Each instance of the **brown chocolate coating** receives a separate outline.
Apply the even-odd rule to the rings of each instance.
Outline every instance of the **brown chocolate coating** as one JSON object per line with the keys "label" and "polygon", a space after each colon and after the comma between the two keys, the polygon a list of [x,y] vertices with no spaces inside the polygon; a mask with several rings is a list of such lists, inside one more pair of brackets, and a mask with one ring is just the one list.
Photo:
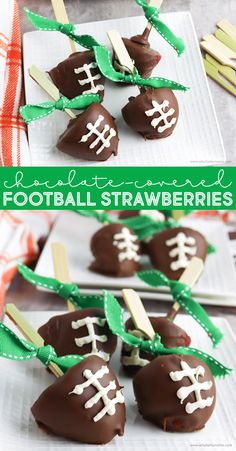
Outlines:
{"label": "brown chocolate coating", "polygon": [[[171,135],[178,121],[179,113],[179,108],[177,100],[174,94],[170,89],[164,88],[158,89],[148,89],[135,97],[130,97],[128,103],[122,108],[122,114],[125,121],[134,131],[141,134],[145,139],[149,139],[151,140],[165,138]],[[151,124],[153,120],[160,118],[161,114],[157,111],[150,117],[146,113],[154,108],[152,102],[157,102],[160,106],[164,102],[168,102],[168,105],[161,107],[165,114],[170,111],[170,115],[165,119],[169,124],[173,119],[174,123],[170,127],[166,128],[166,125],[163,119],[155,126]],[[169,110],[174,109],[173,113]],[[164,130],[161,128],[164,127]]]}
{"label": "brown chocolate coating", "polygon": [[[191,355],[168,355],[158,357],[138,372],[133,381],[134,391],[140,412],[143,417],[166,431],[179,432],[191,432],[202,429],[214,410],[216,394],[215,383],[209,367],[201,360]],[[213,385],[205,390],[201,390],[201,396],[203,400],[209,397],[214,397],[212,404],[201,409],[197,408],[193,413],[187,413],[185,409],[188,403],[194,403],[197,401],[194,390],[181,402],[177,395],[178,390],[182,387],[188,387],[192,385],[189,377],[185,376],[179,381],[172,381],[170,374],[171,372],[182,371],[181,361],[187,362],[190,368],[196,368],[201,365],[206,373],[197,377],[199,383],[210,381]]]}
{"label": "brown chocolate coating", "polygon": [[[100,104],[92,104],[82,113],[75,119],[70,120],[67,128],[64,133],[60,136],[56,147],[61,151],[74,157],[92,161],[105,161],[112,155],[117,155],[118,151],[118,144],[119,140],[117,127],[113,118],[107,110]],[[94,133],[89,136],[86,141],[81,141],[84,136],[88,135],[89,131],[87,127],[88,123],[94,125],[101,115],[103,119],[100,124],[96,128],[101,134],[107,124],[110,128],[105,133],[104,138],[110,137],[111,129],[116,134],[108,141],[108,146],[99,151],[103,145],[101,139],[98,140],[97,134]],[[92,148],[89,147],[97,140],[99,142]]]}
{"label": "brown chocolate coating", "polygon": [[[76,344],[75,340],[89,335],[87,326],[85,325],[81,326],[77,329],[72,328],[72,322],[75,322],[84,318],[92,317],[101,318],[105,318],[104,310],[97,308],[87,308],[85,309],[77,310],[73,312],[55,316],[51,318],[48,322],[41,326],[38,331],[41,336],[44,340],[46,345],[52,345],[54,348],[58,356],[73,354],[85,355],[93,352],[91,342],[80,346]],[[97,335],[105,335],[108,340],[104,342],[96,341],[96,345],[98,352],[103,351],[111,356],[115,351],[117,343],[117,337],[111,333],[107,322],[102,326],[94,324],[94,330]]]}
{"label": "brown chocolate coating", "polygon": [[[102,398],[90,408],[85,408],[85,403],[97,393],[96,387],[91,385],[84,389],[82,394],[78,395],[72,392],[76,385],[84,383],[87,379],[83,374],[86,369],[88,369],[95,373],[103,366],[107,366],[101,358],[95,356],[91,356],[68,370],[66,374],[58,379],[42,393],[31,409],[37,423],[50,433],[70,439],[85,443],[98,444],[105,444],[109,442],[117,435],[122,436],[124,432],[125,418],[125,403],[118,403],[114,406],[116,410],[114,415],[105,414],[101,419],[96,422],[92,419],[103,409],[104,405]],[[109,373],[104,375],[99,380],[102,386],[106,387],[111,381],[115,381],[116,389],[110,390],[108,394],[109,399],[115,398],[117,391],[121,389],[116,376],[109,366]]]}
{"label": "brown chocolate coating", "polygon": [[[134,232],[129,228],[121,224],[114,223],[105,226],[98,230],[92,238],[91,243],[91,251],[95,258],[90,267],[91,270],[108,276],[119,277],[129,277],[139,270],[139,264],[140,244]],[[133,242],[136,250],[130,259],[126,258],[122,259],[122,255],[128,248],[119,248],[121,240],[116,237],[116,235],[121,233],[125,229],[131,236],[136,238]]]}
{"label": "brown chocolate coating", "polygon": [[[167,348],[173,348],[183,346],[189,346],[191,342],[191,339],[184,330],[169,320],[165,317],[149,317],[151,323],[155,332],[161,336],[161,341],[163,345]],[[140,365],[127,365],[127,362],[125,362],[124,356],[130,356],[132,350],[125,344],[123,344],[121,358],[121,362],[126,373],[130,375],[134,375],[144,366]],[[147,360],[150,362],[156,358],[153,354],[142,351],[139,351],[139,355],[141,359]],[[133,322],[130,317],[126,322],[125,327],[127,331],[133,331],[135,328]]]}
{"label": "brown chocolate coating", "polygon": [[144,35],[136,35],[129,39],[124,37],[122,39],[129,54],[142,78],[146,78],[150,77],[154,69],[157,65],[161,59],[161,55],[155,50],[150,47],[150,44]]}
{"label": "brown chocolate coating", "polygon": [[[81,85],[78,80],[83,80],[88,78],[85,72],[81,72],[79,75],[74,72],[77,69],[82,68],[86,64],[96,63],[94,53],[91,49],[90,51],[77,52],[73,53],[65,60],[61,62],[54,68],[49,71],[50,76],[52,80],[59,90],[61,94],[65,96],[70,99],[82,94],[86,91],[91,90],[91,83],[88,83]],[[92,77],[99,75],[101,78],[94,80],[94,85],[96,86],[100,85],[104,87],[105,79],[102,75],[97,67],[90,69]],[[98,90],[98,92],[93,92],[100,95],[103,100],[104,94],[104,90]]]}
{"label": "brown chocolate coating", "polygon": [[171,239],[176,237],[180,233],[184,233],[186,237],[191,237],[195,239],[195,244],[193,245],[187,244],[188,248],[192,249],[196,246],[196,252],[192,255],[185,253],[187,260],[191,260],[194,255],[200,258],[205,261],[207,254],[208,250],[208,246],[206,240],[203,235],[199,232],[190,228],[184,227],[176,227],[178,228],[167,229],[159,233],[154,235],[152,239],[148,243],[148,252],[152,263],[155,268],[161,271],[169,278],[174,280],[178,280],[182,274],[186,267],[182,267],[176,270],[171,270],[171,264],[177,260],[178,256],[172,257],[168,254],[177,246],[175,245],[167,246],[166,242]]}

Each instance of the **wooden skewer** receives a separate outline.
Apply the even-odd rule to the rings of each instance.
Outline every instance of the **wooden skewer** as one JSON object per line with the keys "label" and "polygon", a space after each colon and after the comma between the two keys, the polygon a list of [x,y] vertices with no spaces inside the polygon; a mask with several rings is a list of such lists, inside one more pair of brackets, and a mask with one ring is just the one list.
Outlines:
{"label": "wooden skewer", "polygon": [[[52,250],[53,262],[54,266],[54,270],[56,278],[63,283],[71,283],[71,281],[69,273],[69,269],[68,258],[66,250],[63,244],[59,243],[53,242],[51,246]],[[67,301],[68,310],[71,312],[75,311],[76,309],[75,305],[68,300]]]}
{"label": "wooden skewer", "polygon": [[211,35],[206,35],[203,39],[200,44],[203,49],[208,53],[218,60],[221,64],[232,67],[232,68],[236,70],[236,62],[232,60],[236,59],[236,52],[229,48],[216,38],[215,36]]}
{"label": "wooden skewer", "polygon": [[215,32],[215,37],[224,44],[228,47],[232,49],[232,50],[236,52],[236,40],[235,40],[230,36],[222,30],[221,29],[217,29]]}
{"label": "wooden skewer", "polygon": [[115,53],[117,60],[119,61],[120,65],[126,69],[131,73],[133,73],[135,68],[134,64],[131,58],[118,31],[116,30],[112,30],[107,32],[108,37],[111,43]]}
{"label": "wooden skewer", "polygon": [[236,41],[236,27],[233,26],[227,19],[223,19],[217,23],[217,26],[226,33],[232,38]]}
{"label": "wooden skewer", "polygon": [[[143,37],[147,39],[148,40],[149,35],[152,29],[152,24],[148,22],[148,23],[143,33]],[[161,6],[164,0],[150,0],[149,5],[152,6],[157,7],[155,8],[160,9]]]}
{"label": "wooden skewer", "polygon": [[[32,65],[29,69],[29,74],[32,79],[55,101],[58,101],[60,98],[60,93],[58,89],[48,77],[39,68],[34,65]],[[66,113],[71,117],[69,118],[75,119],[76,115],[70,110],[69,109],[65,109],[65,113]]]}
{"label": "wooden skewer", "polygon": [[155,336],[155,332],[146,312],[139,296],[133,289],[122,289],[122,296],[131,316],[136,329],[140,330],[146,337],[152,340]]}
{"label": "wooden skewer", "polygon": [[[56,19],[57,21],[62,23],[64,24],[68,24],[69,22],[68,16],[66,10],[64,2],[64,0],[51,0],[52,5]],[[72,53],[74,53],[78,50],[76,50],[75,42],[69,38],[69,41]]]}
{"label": "wooden skewer", "polygon": [[[179,280],[181,282],[187,285],[191,288],[193,287],[199,278],[203,270],[204,266],[203,260],[197,257],[193,257],[190,263],[183,273]],[[181,307],[179,303],[175,302],[167,316],[167,318],[173,321],[178,312]]]}
{"label": "wooden skewer", "polygon": [[[15,324],[19,331],[20,331],[27,341],[29,341],[38,347],[44,347],[44,341],[42,337],[38,333],[28,322],[14,304],[6,304],[4,311],[11,321]],[[53,374],[57,377],[63,376],[64,374],[57,364],[51,363],[48,367]]]}

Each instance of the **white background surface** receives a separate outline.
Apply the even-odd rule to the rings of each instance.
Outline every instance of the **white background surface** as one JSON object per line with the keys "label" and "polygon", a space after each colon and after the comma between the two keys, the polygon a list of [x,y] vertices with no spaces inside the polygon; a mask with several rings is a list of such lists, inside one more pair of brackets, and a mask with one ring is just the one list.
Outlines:
{"label": "white background surface", "polygon": [[[37,274],[54,277],[54,272],[51,251],[51,243],[55,241],[63,243],[67,249],[69,260],[71,279],[81,287],[88,287],[89,289],[108,288],[112,290],[121,289],[127,287],[136,289],[141,292],[143,297],[147,296],[143,292],[148,292],[148,297],[154,299],[158,299],[157,290],[147,286],[136,277],[126,278],[115,278],[105,276],[91,272],[88,268],[93,259],[90,249],[90,240],[92,236],[102,225],[93,218],[88,218],[80,216],[75,213],[69,211],[61,213],[50,234],[39,259],[35,271]],[[182,223],[198,230],[203,233],[207,240],[216,246],[218,252],[208,255],[204,272],[199,281],[193,290],[194,296],[201,296],[201,303],[207,303],[213,305],[236,305],[236,275],[233,260],[230,252],[228,235],[225,226],[219,221],[207,221],[196,219],[185,218]],[[150,268],[150,262],[144,258],[144,265],[143,269],[148,266]],[[170,300],[171,298],[162,294],[158,298],[166,298]],[[158,290],[159,293],[164,290]]]}
{"label": "white background surface", "polygon": [[[214,110],[209,94],[208,86],[201,60],[199,48],[190,14],[186,12],[170,13],[163,15],[164,19],[177,35],[182,36],[186,44],[186,52],[179,59],[173,49],[153,31],[150,41],[152,48],[157,48],[163,56],[162,60],[156,69],[155,75],[163,76],[181,83],[191,88],[186,94],[175,90],[180,106],[180,115],[179,122],[172,136],[168,138],[156,141],[146,141],[139,135],[134,133],[124,122],[121,116],[121,109],[127,102],[128,96],[137,95],[138,91],[136,87],[121,87],[107,82],[104,105],[117,119],[120,135],[119,155],[103,163],[97,163],[74,159],[58,151],[55,146],[59,136],[66,128],[68,121],[66,114],[58,112],[44,119],[37,121],[29,126],[29,140],[33,165],[99,165],[124,166],[183,165],[224,163],[224,150]],[[46,72],[69,55],[69,47],[68,40],[65,36],[55,32],[32,32],[24,34],[24,61],[26,96],[27,103],[38,103],[49,99],[28,75],[28,69],[33,63]],[[118,29],[122,35],[129,36],[139,33],[144,29],[146,23],[144,17],[127,18],[79,25],[79,33],[92,33],[99,42],[107,44],[107,40],[105,31],[114,28]]]}
{"label": "white background surface", "polygon": [[[224,380],[216,379],[217,395],[216,407],[211,418],[204,429],[198,432],[181,434],[164,432],[142,419],[138,413],[133,393],[131,380],[122,374],[119,361],[120,353],[119,348],[112,359],[111,364],[124,388],[127,411],[127,420],[124,438],[115,438],[109,445],[103,446],[84,445],[64,440],[47,434],[38,428],[30,412],[31,406],[46,387],[53,382],[54,377],[48,374],[39,361],[21,362],[0,359],[0,384],[1,388],[0,405],[1,422],[0,423],[1,451],[58,451],[63,449],[65,451],[78,449],[84,451],[102,450],[113,451],[169,451],[174,448],[176,451],[191,450],[195,448],[191,445],[201,445],[201,450],[207,450],[214,445],[221,451],[228,445],[234,449],[236,444],[235,423],[235,416],[236,394],[235,389],[236,379],[235,372]],[[236,340],[225,319],[214,318],[216,325],[221,328],[225,335],[224,339],[217,349],[213,351],[210,341],[205,333],[191,317],[178,315],[175,323],[183,327],[192,338],[192,346],[201,349],[217,358],[224,364],[232,368],[236,366],[235,350]],[[36,327],[42,324],[52,316],[52,312],[27,312],[24,316]],[[15,330],[7,318],[5,323]],[[59,314],[53,311],[53,315]]]}

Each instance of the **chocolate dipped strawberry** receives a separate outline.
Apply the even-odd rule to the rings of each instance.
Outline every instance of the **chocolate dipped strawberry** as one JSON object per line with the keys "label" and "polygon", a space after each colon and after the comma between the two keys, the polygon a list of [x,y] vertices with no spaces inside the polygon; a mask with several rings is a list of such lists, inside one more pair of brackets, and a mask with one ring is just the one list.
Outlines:
{"label": "chocolate dipped strawberry", "polygon": [[99,94],[103,100],[105,79],[100,72],[97,65],[93,50],[88,51],[80,52],[76,52],[70,55],[68,58],[61,62],[54,68],[49,71],[49,74],[52,80],[62,94],[70,99],[82,94]]}
{"label": "chocolate dipped strawberry", "polygon": [[117,155],[118,151],[118,144],[119,140],[117,127],[113,118],[101,104],[95,103],[91,105],[81,114],[77,118],[70,121],[67,128],[64,133],[60,136],[57,144],[57,148],[64,153],[68,154],[76,158],[94,161],[104,161],[111,157],[111,155]]}
{"label": "chocolate dipped strawberry", "polygon": [[201,233],[188,227],[178,227],[167,229],[154,235],[148,243],[147,250],[152,263],[155,268],[161,271],[170,279],[178,280],[181,276],[184,270],[187,268],[190,261],[194,256],[198,257],[205,261],[207,255],[208,249],[207,241]]}
{"label": "chocolate dipped strawberry", "polygon": [[110,276],[121,277],[131,277],[139,269],[140,251],[140,244],[134,232],[130,228],[118,223],[114,223],[105,226],[98,230],[92,238],[91,243],[91,250],[95,259],[89,268],[93,271]]}
{"label": "chocolate dipped strawberry", "polygon": [[98,356],[108,362],[116,348],[117,342],[117,338],[109,329],[103,310],[98,308],[84,308],[86,309],[77,310],[73,312],[55,316],[51,318],[48,322],[41,326],[38,331],[41,337],[44,339],[45,345],[52,345],[56,351],[57,355],[60,356],[72,354],[86,355],[93,354]]}
{"label": "chocolate dipped strawberry", "polygon": [[[190,338],[185,331],[167,318],[165,317],[149,317],[149,319],[155,332],[159,334],[161,338],[161,343],[167,348],[173,348],[183,346],[189,346],[191,342]],[[156,358],[153,354],[144,351],[137,348],[133,348],[129,345],[124,343],[122,347],[121,362],[126,373],[130,375],[134,375],[143,367],[147,365],[151,361]],[[141,332],[135,329],[133,322],[130,317],[125,323],[125,327],[128,332],[140,338],[144,338]]]}
{"label": "chocolate dipped strawberry", "polygon": [[166,431],[177,432],[191,432],[199,430],[203,428],[214,410],[216,397],[216,392],[214,379],[210,370],[206,363],[192,355],[175,355],[159,356],[137,373],[133,381],[134,391],[140,413],[147,420]]}
{"label": "chocolate dipped strawberry", "polygon": [[58,379],[42,393],[31,409],[34,417],[38,424],[49,433],[53,434],[84,443],[93,444],[105,444],[109,442],[117,435],[122,436],[124,432],[125,418],[125,409],[124,398],[118,381],[116,376],[110,367],[100,358],[96,356],[90,356],[68,370],[66,374]]}
{"label": "chocolate dipped strawberry", "polygon": [[129,102],[123,107],[122,112],[123,117],[128,126],[134,131],[141,134],[145,139],[149,139],[151,140],[165,138],[172,134],[177,123],[179,115],[179,108],[177,100],[173,92],[167,88],[161,88],[159,89],[148,89],[140,93],[138,96],[129,98]]}

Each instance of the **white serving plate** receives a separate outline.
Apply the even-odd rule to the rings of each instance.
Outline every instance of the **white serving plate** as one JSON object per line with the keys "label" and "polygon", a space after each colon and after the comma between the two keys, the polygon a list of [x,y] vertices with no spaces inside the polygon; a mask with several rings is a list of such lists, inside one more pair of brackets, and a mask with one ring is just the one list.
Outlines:
{"label": "white serving plate", "polygon": [[[119,155],[102,163],[90,162],[73,158],[62,153],[55,148],[58,137],[65,131],[68,121],[67,114],[57,112],[46,118],[32,123],[28,128],[32,165],[37,166],[69,165],[116,166],[132,166],[206,165],[224,163],[225,155],[223,144],[203,65],[199,46],[191,16],[189,12],[178,12],[161,15],[163,19],[177,35],[183,37],[186,44],[186,52],[179,58],[171,47],[153,31],[150,38],[151,46],[159,51],[164,56],[153,74],[177,81],[191,88],[187,93],[175,91],[180,107],[180,115],[179,122],[172,136],[168,138],[156,141],[145,141],[140,135],[136,134],[125,124],[121,115],[121,110],[131,95],[138,95],[138,90],[134,87],[120,87],[109,82],[106,86],[104,105],[117,120],[120,136]],[[69,55],[70,50],[68,38],[56,32],[43,32],[35,31],[24,34],[23,44],[24,52],[24,69],[26,100],[28,104],[33,104],[47,101],[48,97],[36,83],[29,78],[28,69],[33,63],[46,72]],[[78,34],[91,33],[100,42],[107,45],[108,41],[106,31],[116,29],[124,36],[131,36],[141,32],[144,28],[146,23],[145,18],[141,16],[89,23],[79,25]]]}
{"label": "white serving plate", "polygon": [[[124,438],[117,437],[105,447],[101,446],[79,444],[57,437],[48,435],[38,428],[30,412],[31,406],[46,387],[54,381],[54,377],[47,372],[39,361],[21,362],[0,359],[0,384],[1,388],[0,407],[0,421],[1,451],[47,451],[72,450],[91,451],[95,450],[122,451],[136,451],[140,450],[151,451],[168,451],[172,449],[179,451],[192,449],[193,445],[200,446],[202,450],[207,450],[214,445],[223,450],[225,446],[231,446],[232,450],[236,444],[235,419],[236,392],[235,391],[236,377],[234,372],[224,380],[216,379],[217,393],[216,407],[211,418],[204,429],[198,432],[181,434],[164,432],[142,419],[137,410],[132,388],[132,381],[123,374],[120,368],[120,349],[118,348],[112,359],[111,364],[119,378],[121,385],[124,385],[124,393],[126,401],[127,420]],[[236,366],[235,351],[236,339],[227,321],[222,318],[213,318],[215,323],[225,335],[224,340],[216,350],[212,350],[210,341],[205,333],[190,316],[178,315],[176,323],[185,329],[192,338],[192,346],[201,349],[219,359],[222,363],[231,368]],[[26,312],[25,316],[33,326],[37,327],[45,322],[52,316],[61,312]],[[4,322],[14,330],[12,323],[6,318]]]}
{"label": "white serving plate", "polygon": [[[51,253],[51,243],[54,241],[63,243],[68,251],[70,270],[72,280],[82,288],[86,288],[92,290],[107,288],[113,292],[118,291],[125,287],[129,287],[137,290],[141,293],[143,298],[172,300],[165,289],[154,289],[146,285],[136,277],[122,278],[118,278],[108,277],[104,275],[93,273],[88,269],[93,257],[90,251],[90,240],[92,236],[102,225],[93,218],[82,217],[73,212],[67,211],[60,214],[49,236],[39,259],[35,270],[37,274],[53,277],[54,275],[53,263]],[[236,273],[229,246],[229,241],[225,225],[218,221],[208,221],[196,219],[184,218],[182,223],[198,230],[204,234],[207,240],[217,247],[217,252],[208,256],[207,259],[204,272],[193,291],[194,296],[201,297],[201,303],[205,303],[213,305],[236,305]],[[151,267],[146,256],[143,261],[145,266]]]}

